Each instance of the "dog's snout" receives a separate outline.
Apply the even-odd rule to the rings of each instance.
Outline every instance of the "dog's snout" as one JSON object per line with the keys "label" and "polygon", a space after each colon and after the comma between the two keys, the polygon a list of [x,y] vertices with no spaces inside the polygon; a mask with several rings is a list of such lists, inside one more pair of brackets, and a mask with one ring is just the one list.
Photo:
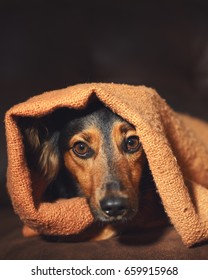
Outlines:
{"label": "dog's snout", "polygon": [[110,197],[106,198],[105,197],[102,201],[101,199],[100,205],[102,210],[107,216],[111,217],[115,217],[122,216],[127,212],[128,208],[128,206],[127,199],[126,199],[122,197]]}
{"label": "dog's snout", "polygon": [[117,181],[111,181],[113,182],[109,182],[105,185],[106,191],[118,191],[122,189],[122,185]]}

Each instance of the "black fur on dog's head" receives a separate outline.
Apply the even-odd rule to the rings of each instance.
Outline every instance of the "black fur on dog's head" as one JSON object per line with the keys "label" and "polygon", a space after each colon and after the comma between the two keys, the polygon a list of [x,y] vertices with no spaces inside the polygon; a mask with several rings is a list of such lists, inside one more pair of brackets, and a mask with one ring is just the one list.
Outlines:
{"label": "black fur on dog's head", "polygon": [[49,186],[46,192],[47,195],[52,193],[52,198],[79,196],[86,197],[93,214],[96,219],[104,222],[111,222],[120,221],[132,218],[136,214],[138,207],[138,201],[139,185],[143,168],[144,154],[135,127],[127,122],[100,103],[97,107],[91,106],[84,110],[71,110],[67,108],[60,109],[48,116],[35,120],[30,119],[24,120],[23,132],[25,141],[26,151],[29,167],[38,171],[45,179]]}

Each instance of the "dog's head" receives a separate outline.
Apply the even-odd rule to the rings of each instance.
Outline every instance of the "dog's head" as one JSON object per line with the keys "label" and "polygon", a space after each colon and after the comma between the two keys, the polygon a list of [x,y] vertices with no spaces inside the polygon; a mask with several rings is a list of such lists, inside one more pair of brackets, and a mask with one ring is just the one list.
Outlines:
{"label": "dog's head", "polygon": [[[25,130],[27,141],[33,148],[37,164],[41,172],[50,183],[56,178],[61,166],[64,166],[70,175],[74,184],[78,187],[78,195],[86,197],[92,212],[96,220],[107,222],[123,221],[132,217],[137,213],[138,205],[139,184],[141,177],[144,159],[144,155],[140,141],[136,131],[135,127],[127,122],[107,108],[103,107],[91,112],[88,111],[65,122],[61,129],[43,129],[41,134],[40,129],[36,127],[30,127]],[[68,182],[66,182],[66,189],[68,186]]]}

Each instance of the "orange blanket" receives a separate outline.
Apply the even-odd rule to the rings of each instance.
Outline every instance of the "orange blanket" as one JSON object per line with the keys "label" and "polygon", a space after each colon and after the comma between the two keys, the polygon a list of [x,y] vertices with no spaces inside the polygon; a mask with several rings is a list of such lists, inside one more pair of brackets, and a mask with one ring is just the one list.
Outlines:
{"label": "orange blanket", "polygon": [[5,118],[8,154],[8,163],[7,184],[9,193],[15,210],[25,224],[41,233],[47,234],[68,235],[79,233],[88,227],[93,221],[93,217],[84,198],[62,199],[52,203],[39,201],[45,187],[40,178],[31,173],[27,165],[22,137],[19,124],[22,118],[30,116],[35,118],[44,116],[62,107],[77,109],[86,107],[90,98],[94,95],[113,111],[134,125],[138,131],[155,182],[165,210],[172,223],[180,235],[184,243],[188,246],[208,239],[208,124],[199,120],[174,112],[166,103],[153,89],[142,86],[134,86],[114,84],[94,83],[90,84],[81,84],[63,89],[49,92],[31,98],[25,102],[12,107],[7,113]]}

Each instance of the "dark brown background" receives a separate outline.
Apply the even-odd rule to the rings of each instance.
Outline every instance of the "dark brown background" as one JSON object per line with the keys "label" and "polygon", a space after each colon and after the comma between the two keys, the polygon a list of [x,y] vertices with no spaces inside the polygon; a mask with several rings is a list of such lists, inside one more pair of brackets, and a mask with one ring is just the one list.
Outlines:
{"label": "dark brown background", "polygon": [[[72,1],[68,0],[52,1],[25,1],[6,0],[0,2],[0,118],[1,122],[0,131],[0,206],[9,206],[9,200],[5,190],[6,150],[3,122],[5,111],[13,105],[42,92],[84,82],[110,82],[136,84],[142,84],[153,87],[161,94],[174,109],[208,120],[208,4],[207,0],[153,1],[138,0],[134,1],[111,0],[91,1]],[[11,221],[10,226],[16,222]]]}

